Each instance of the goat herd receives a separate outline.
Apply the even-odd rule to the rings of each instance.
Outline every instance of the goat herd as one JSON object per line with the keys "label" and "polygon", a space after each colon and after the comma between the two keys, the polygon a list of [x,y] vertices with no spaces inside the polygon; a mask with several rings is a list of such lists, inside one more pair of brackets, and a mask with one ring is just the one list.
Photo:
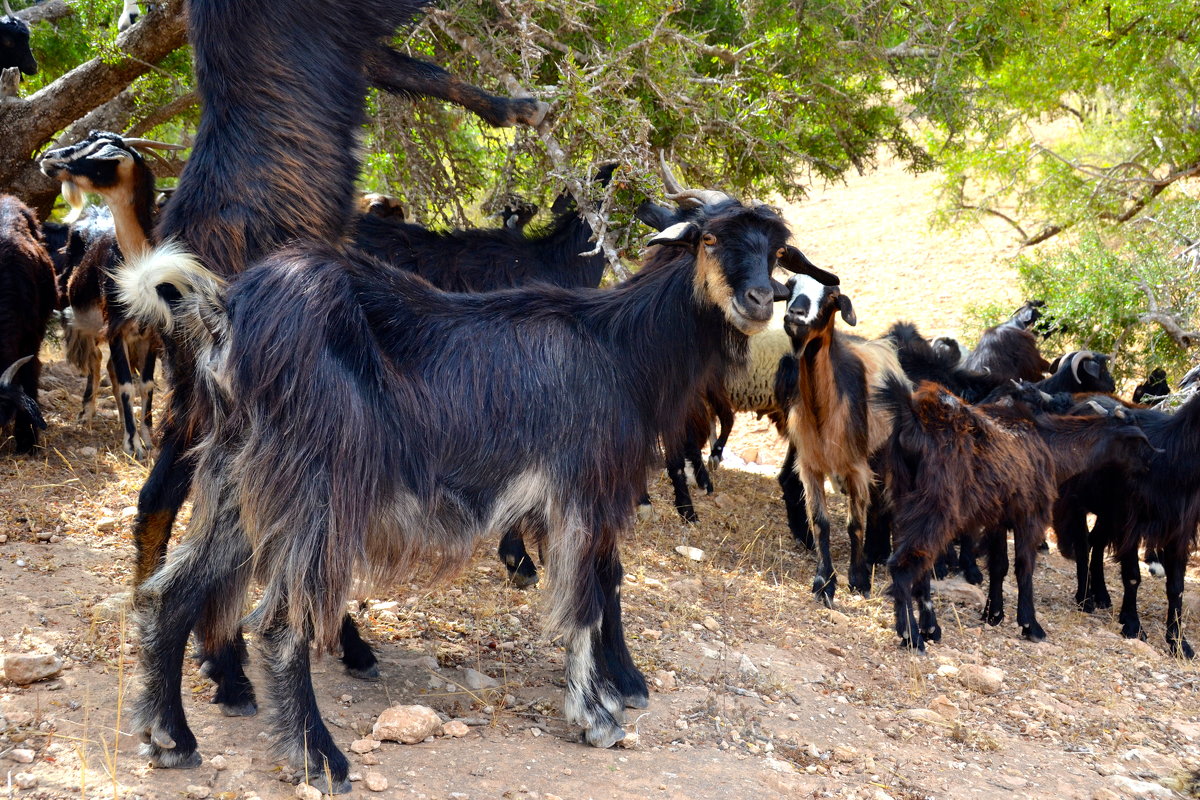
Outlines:
{"label": "goat herd", "polygon": [[[518,582],[537,578],[524,544],[536,545],[551,579],[552,623],[567,647],[565,712],[593,746],[607,747],[623,737],[622,709],[647,705],[647,683],[630,656],[621,625],[619,539],[630,530],[652,464],[665,452],[681,515],[694,520],[683,465],[690,458],[701,485],[711,486],[698,452],[716,417],[723,428],[710,457],[717,462],[735,410],[768,413],[790,445],[780,478],[790,529],[803,545],[820,547],[813,594],[830,604],[836,592],[824,479],[837,480],[849,499],[850,587],[870,591],[870,562],[889,564],[898,634],[913,649],[941,637],[929,594],[935,559],[959,545],[958,562],[973,575],[972,542],[986,545],[990,588],[984,618],[1001,622],[1009,530],[1015,539],[1019,626],[1029,640],[1045,638],[1034,612],[1032,573],[1047,526],[1054,524],[1060,550],[1079,564],[1079,603],[1087,610],[1110,605],[1101,570],[1106,549],[1121,561],[1123,634],[1141,636],[1136,604],[1139,547],[1152,548],[1167,574],[1167,645],[1175,655],[1194,656],[1179,626],[1184,572],[1200,518],[1200,398],[1171,415],[1117,399],[1104,356],[1077,351],[1049,365],[1037,351],[1034,304],[987,333],[965,359],[954,341],[928,342],[906,323],[869,342],[837,329],[857,318],[836,277],[807,261],[776,211],[711,190],[684,189],[663,166],[672,208],[647,201],[637,216],[657,230],[635,278],[601,290],[602,256],[583,254],[593,233],[564,196],[547,231],[529,235],[517,210],[502,228],[439,233],[390,217],[352,211],[359,165],[355,143],[368,87],[457,101],[494,125],[541,124],[547,108],[533,98],[497,98],[384,45],[424,2],[192,0],[187,7],[202,114],[189,162],[160,215],[145,150],[169,146],[95,131],[83,142],[44,153],[41,168],[72,199],[85,190],[105,197],[108,213],[78,210],[65,228],[43,223],[13,197],[0,198],[0,407],[20,453],[36,446],[38,351],[51,310],[71,306],[67,351],[89,375],[83,417],[92,412],[99,372],[99,339],[107,339],[126,452],[141,456],[149,444],[155,359],[165,362],[173,384],[153,470],[140,495],[134,531],[143,682],[135,720],[147,754],[159,767],[195,767],[201,760],[181,699],[182,663],[191,633],[226,714],[253,714],[258,700],[244,670],[243,625],[253,627],[267,666],[276,733],[293,767],[325,792],[347,791],[349,765],[319,716],[309,673],[310,650],[337,651],[352,675],[375,677],[376,658],[343,610],[355,579],[392,581],[426,565],[445,575],[465,563],[478,537],[503,532],[502,555]],[[189,495],[194,503],[188,534],[166,554],[173,519]],[[250,582],[262,587],[261,601],[244,617]],[[783,330],[768,326],[778,300],[784,303]],[[134,393],[142,395],[142,419],[134,421]]]}

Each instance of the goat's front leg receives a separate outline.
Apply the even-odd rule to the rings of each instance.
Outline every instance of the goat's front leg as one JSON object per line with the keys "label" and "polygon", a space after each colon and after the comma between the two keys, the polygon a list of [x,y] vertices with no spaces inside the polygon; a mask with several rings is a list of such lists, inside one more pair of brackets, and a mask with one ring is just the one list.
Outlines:
{"label": "goat's front leg", "polygon": [[425,96],[449,101],[472,111],[493,126],[502,127],[524,124],[535,127],[543,121],[550,106],[532,97],[511,98],[493,95],[456,77],[437,65],[416,59],[382,45],[369,56],[366,75],[373,85],[388,92],[412,96]]}
{"label": "goat's front leg", "polygon": [[133,379],[123,336],[118,333],[110,337],[109,344],[110,353],[109,357],[110,371],[114,381],[113,391],[116,396],[118,408],[123,430],[122,450],[140,460],[145,458],[146,452],[132,408],[132,400],[134,393]]}
{"label": "goat's front leg", "polygon": [[506,568],[508,582],[516,588],[524,589],[534,586],[539,580],[537,569],[531,557],[525,547],[521,530],[519,526],[514,526],[506,530],[502,537],[498,549],[498,556]]}
{"label": "goat's front leg", "polygon": [[666,468],[673,490],[675,507],[682,520],[689,523],[698,522],[698,516],[695,511],[691,498],[685,470],[685,459],[682,448],[670,447],[666,459]]}
{"label": "goat's front leg", "polygon": [[790,443],[783,464],[777,479],[782,491],[789,529],[795,540],[808,550],[814,549],[815,544],[808,520],[804,488],[796,471],[796,450]]}
{"label": "goat's front leg", "polygon": [[932,642],[940,641],[942,632],[937,620],[931,592],[931,574],[927,569],[916,583],[915,592],[919,608],[919,617],[918,622],[920,632],[924,640]]}
{"label": "goat's front leg", "polygon": [[96,405],[100,382],[101,355],[97,344],[94,339],[87,342],[88,352],[86,360],[86,381],[82,401],[81,411],[78,416],[78,422],[86,423],[94,419],[96,412]]}
{"label": "goat's front leg", "polygon": [[635,665],[628,648],[623,630],[620,598],[623,572],[618,553],[614,549],[609,556],[598,559],[597,572],[604,597],[604,605],[600,633],[600,656],[605,673],[623,699],[625,707],[641,709],[648,707],[648,688],[645,678]]}
{"label": "goat's front leg", "polygon": [[1025,638],[1034,642],[1043,641],[1047,636],[1036,618],[1033,584],[1033,574],[1036,564],[1038,548],[1044,538],[1045,520],[1027,520],[1020,521],[1014,528],[1015,566],[1018,590],[1017,613],[1017,621]]}
{"label": "goat's front leg", "polygon": [[894,603],[895,629],[901,640],[901,646],[924,652],[925,647],[920,628],[912,610],[913,593],[916,574],[922,567],[898,549],[889,562],[889,569],[893,583],[888,591],[892,595]]}
{"label": "goat's front leg", "polygon": [[1004,608],[1003,585],[1009,569],[1009,561],[1005,527],[1001,527],[983,532],[988,548],[988,566],[989,576],[988,597],[982,612],[982,617],[989,625],[996,626],[1003,620],[1005,615]]}
{"label": "goat's front leg", "polygon": [[1184,579],[1188,553],[1186,549],[1179,553],[1165,548],[1157,554],[1166,574],[1166,594],[1167,598],[1166,635],[1169,651],[1174,656],[1189,659],[1195,659],[1195,652],[1182,633],[1182,600],[1184,588]]}
{"label": "goat's front leg", "polygon": [[1145,640],[1146,634],[1141,625],[1137,604],[1137,595],[1141,579],[1137,543],[1133,543],[1128,552],[1120,554],[1120,566],[1123,588],[1122,604],[1118,619],[1122,626],[1122,636],[1130,639],[1137,638]]}
{"label": "goat's front leg", "polygon": [[812,585],[813,594],[817,597],[828,607],[832,608],[837,580],[832,563],[830,547],[830,522],[827,515],[824,491],[824,475],[817,474],[804,470],[801,474],[805,495],[809,530],[815,532],[818,543],[818,564]]}
{"label": "goat's front leg", "polygon": [[866,524],[868,517],[868,506],[870,499],[871,473],[867,470],[861,470],[845,476],[849,505],[848,533],[851,547],[848,583],[850,588],[860,592],[865,596],[869,596],[871,589],[871,576],[865,553]]}

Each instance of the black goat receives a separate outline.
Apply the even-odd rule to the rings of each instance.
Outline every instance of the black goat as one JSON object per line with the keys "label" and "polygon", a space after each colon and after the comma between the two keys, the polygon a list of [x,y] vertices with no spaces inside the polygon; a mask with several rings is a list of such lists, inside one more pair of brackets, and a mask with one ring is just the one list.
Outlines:
{"label": "black goat", "polygon": [[37,445],[37,430],[46,428],[38,403],[38,383],[41,365],[37,357],[49,318],[58,303],[52,264],[41,236],[41,230],[35,212],[15,197],[0,193],[0,370],[0,429],[13,422],[16,453],[29,453]]}
{"label": "black goat", "polygon": [[[1112,393],[1115,389],[1115,380],[1107,368],[1109,356],[1085,350],[1073,352],[1055,360],[1051,365],[1053,375],[1031,384],[1030,388],[1051,396],[1063,394],[1072,395],[1080,393]],[[993,389],[980,403],[987,404],[1012,395],[1013,381]],[[1066,413],[1067,408],[1063,408],[1058,413]]]}
{"label": "black goat", "polygon": [[[1006,531],[1013,530],[1018,588],[1017,621],[1025,638],[1039,642],[1046,636],[1035,615],[1032,578],[1038,545],[1042,542],[1059,484],[1095,465],[1115,463],[1132,469],[1144,465],[1151,449],[1144,433],[1122,416],[1084,417],[1036,415],[1023,403],[972,407],[934,383],[923,382],[912,394],[899,380],[888,380],[883,399],[896,415],[895,429],[883,464],[894,509],[895,549],[889,562],[897,630],[905,645],[923,651],[925,640],[937,641],[941,634],[931,602],[929,580],[935,558],[958,535],[974,537],[981,530],[988,545],[989,593],[982,617],[995,626],[1004,618],[1002,584],[1008,570]],[[914,591],[920,604],[919,622],[911,616]]]}
{"label": "black goat", "polygon": [[[1109,548],[1120,563],[1124,594],[1119,618],[1125,638],[1144,637],[1137,606],[1137,590],[1140,583],[1138,548],[1154,551],[1165,572],[1167,601],[1166,636],[1170,653],[1193,659],[1195,653],[1181,631],[1184,574],[1189,553],[1195,548],[1200,515],[1200,397],[1195,395],[1173,415],[1145,408],[1126,408],[1123,412],[1143,429],[1156,450],[1145,471],[1129,471],[1099,465],[1064,485],[1053,514],[1060,552],[1076,561],[1078,583],[1076,600],[1085,611],[1112,606],[1104,581],[1103,554]],[[1076,413],[1094,413],[1086,399],[1074,409]],[[1095,514],[1096,522],[1089,532],[1086,514]]]}
{"label": "black goat", "polygon": [[[359,216],[354,243],[357,248],[395,267],[421,275],[437,287],[449,291],[476,292],[515,287],[537,282],[564,287],[598,287],[606,263],[602,253],[582,254],[593,250],[591,226],[576,212],[573,201],[566,201],[560,206],[549,229],[532,236],[508,227],[465,229],[437,232],[419,225],[368,215]],[[602,168],[595,179],[602,184],[608,184],[616,165],[610,164]]]}
{"label": "black goat", "polygon": [[35,75],[38,71],[38,65],[30,47],[30,29],[27,23],[16,17],[5,0],[4,6],[6,15],[0,18],[0,72],[7,68],[16,67],[25,75]]}
{"label": "black goat", "polygon": [[[566,718],[581,725],[590,744],[607,747],[625,735],[616,719],[623,706],[647,703],[645,681],[630,660],[620,625],[618,536],[627,530],[659,437],[677,426],[683,407],[707,375],[745,359],[747,338],[768,322],[777,289],[769,275],[776,262],[796,263],[784,222],[768,208],[729,201],[656,236],[645,266],[634,278],[614,290],[568,290],[543,286],[481,294],[448,294],[400,270],[381,270],[375,259],[323,245],[300,246],[275,254],[222,291],[218,279],[169,246],[123,275],[124,298],[132,313],[147,322],[190,331],[206,437],[197,450],[197,493],[189,534],[160,571],[139,588],[145,685],[137,716],[152,759],[161,766],[195,766],[200,760],[180,699],[181,663],[188,632],[203,616],[210,636],[236,639],[245,587],[253,576],[265,585],[253,618],[261,632],[278,711],[274,724],[294,765],[335,791],[346,791],[348,764],[320,720],[309,676],[310,642],[325,650],[337,646],[346,600],[355,576],[402,578],[425,557],[443,573],[464,563],[477,536],[521,521],[544,546],[555,589],[553,619],[566,644]],[[184,299],[171,309],[154,289],[165,282]],[[586,394],[586,405],[547,400]],[[836,283],[836,276],[818,271],[813,278]]]}
{"label": "black goat", "polygon": [[1167,373],[1160,367],[1155,367],[1144,381],[1135,388],[1132,397],[1133,403],[1141,403],[1156,400],[1171,393],[1171,389],[1167,379]]}

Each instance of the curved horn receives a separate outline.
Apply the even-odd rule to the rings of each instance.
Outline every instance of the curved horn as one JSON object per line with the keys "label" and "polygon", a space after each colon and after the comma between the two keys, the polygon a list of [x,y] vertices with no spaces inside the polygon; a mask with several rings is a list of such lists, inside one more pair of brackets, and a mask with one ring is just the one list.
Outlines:
{"label": "curved horn", "polygon": [[7,16],[10,17],[15,18],[15,15],[10,6],[8,0],[4,0],[4,8]]}
{"label": "curved horn", "polygon": [[1093,357],[1091,350],[1083,350],[1072,354],[1069,360],[1069,363],[1074,380],[1078,383],[1080,380],[1078,376],[1078,369],[1081,362]]}
{"label": "curved horn", "polygon": [[669,198],[672,194],[678,194],[685,190],[678,182],[666,161],[664,151],[660,149],[659,154],[660,166],[662,174],[664,187]]}
{"label": "curved horn", "polygon": [[124,138],[123,141],[127,146],[134,147],[143,147],[153,149],[171,150],[175,151],[188,149],[185,145],[167,143],[154,140],[139,138]]}
{"label": "curved horn", "polygon": [[0,386],[11,386],[18,370],[26,363],[32,360],[36,356],[30,355],[13,362],[0,376]]}
{"label": "curved horn", "polygon": [[666,161],[664,152],[659,150],[660,164],[663,176],[665,196],[682,207],[701,207],[705,205],[715,204],[731,199],[730,195],[717,190],[697,189],[689,189],[682,186],[674,175]]}

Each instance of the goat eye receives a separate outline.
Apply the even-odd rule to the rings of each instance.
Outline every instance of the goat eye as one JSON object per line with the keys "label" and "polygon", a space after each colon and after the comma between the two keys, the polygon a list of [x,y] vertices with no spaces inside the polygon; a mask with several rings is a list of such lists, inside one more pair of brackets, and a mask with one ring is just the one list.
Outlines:
{"label": "goat eye", "polygon": [[717,244],[717,238],[714,234],[710,233],[705,233],[702,238],[703,243],[710,246]]}

